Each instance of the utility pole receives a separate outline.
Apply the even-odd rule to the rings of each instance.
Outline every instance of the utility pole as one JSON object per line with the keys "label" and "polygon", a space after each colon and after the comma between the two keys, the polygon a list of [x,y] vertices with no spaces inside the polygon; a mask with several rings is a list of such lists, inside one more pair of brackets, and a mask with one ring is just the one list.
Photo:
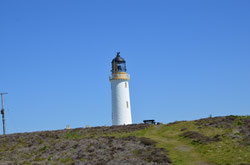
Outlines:
{"label": "utility pole", "polygon": [[4,106],[3,95],[5,94],[9,94],[7,93],[0,93],[2,102],[2,107],[1,111],[3,124],[3,135],[5,135],[5,121],[4,110]]}

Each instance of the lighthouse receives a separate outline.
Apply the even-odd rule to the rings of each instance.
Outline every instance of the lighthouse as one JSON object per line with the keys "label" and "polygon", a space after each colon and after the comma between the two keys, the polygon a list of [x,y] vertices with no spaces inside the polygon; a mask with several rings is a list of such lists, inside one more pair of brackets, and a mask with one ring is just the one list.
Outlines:
{"label": "lighthouse", "polygon": [[130,101],[129,88],[129,83],[130,77],[127,73],[126,65],[126,61],[120,56],[120,51],[119,53],[118,51],[116,56],[112,61],[112,68],[111,73],[112,71],[110,78],[112,94],[112,125],[123,125],[132,124],[131,113]]}

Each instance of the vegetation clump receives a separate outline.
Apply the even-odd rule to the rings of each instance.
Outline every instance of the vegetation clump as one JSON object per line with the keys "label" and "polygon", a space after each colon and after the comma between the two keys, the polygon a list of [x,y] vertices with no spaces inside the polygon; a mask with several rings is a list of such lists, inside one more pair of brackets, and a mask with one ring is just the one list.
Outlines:
{"label": "vegetation clump", "polygon": [[236,116],[230,115],[232,116],[220,117],[208,118],[202,119],[195,121],[195,125],[199,126],[201,128],[207,127],[214,128],[229,130],[228,133],[222,135],[225,137],[227,137],[238,140],[241,144],[243,144],[250,145],[250,116]]}
{"label": "vegetation clump", "polygon": [[199,144],[206,144],[212,142],[217,142],[222,140],[218,137],[221,135],[216,135],[212,138],[211,138],[200,133],[195,131],[188,131],[181,134],[182,137],[183,135],[183,137],[192,139],[192,143],[194,144],[198,143]]}

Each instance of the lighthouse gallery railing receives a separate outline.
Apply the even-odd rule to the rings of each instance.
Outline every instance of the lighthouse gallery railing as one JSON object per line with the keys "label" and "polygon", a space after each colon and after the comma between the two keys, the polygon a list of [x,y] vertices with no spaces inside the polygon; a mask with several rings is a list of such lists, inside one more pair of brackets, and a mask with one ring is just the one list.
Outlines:
{"label": "lighthouse gallery railing", "polygon": [[109,76],[110,81],[111,80],[114,79],[130,79],[130,75],[128,74],[113,74]]}

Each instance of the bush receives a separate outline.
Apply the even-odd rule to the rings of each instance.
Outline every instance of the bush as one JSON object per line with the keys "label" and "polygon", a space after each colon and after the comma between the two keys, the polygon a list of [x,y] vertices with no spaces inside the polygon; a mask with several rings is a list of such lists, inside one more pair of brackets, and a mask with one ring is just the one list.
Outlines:
{"label": "bush", "polygon": [[151,145],[155,146],[156,144],[156,142],[148,138],[142,137],[140,139],[141,143],[148,146]]}

